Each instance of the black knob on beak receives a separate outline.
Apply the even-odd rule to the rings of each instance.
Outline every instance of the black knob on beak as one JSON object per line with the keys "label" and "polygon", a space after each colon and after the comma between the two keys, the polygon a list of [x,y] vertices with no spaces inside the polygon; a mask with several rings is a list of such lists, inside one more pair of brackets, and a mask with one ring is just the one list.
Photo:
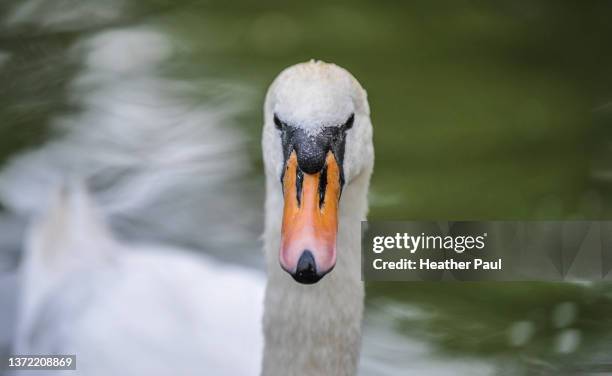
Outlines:
{"label": "black knob on beak", "polygon": [[297,155],[298,165],[301,171],[310,174],[314,174],[322,170],[325,163],[326,156],[329,149],[329,144],[323,140],[319,140],[308,142],[298,137],[298,142],[295,143],[294,148]]}
{"label": "black knob on beak", "polygon": [[304,250],[298,261],[295,273],[291,276],[298,282],[304,284],[313,284],[319,281],[322,276],[319,276],[316,271],[316,265],[314,257],[310,250]]}

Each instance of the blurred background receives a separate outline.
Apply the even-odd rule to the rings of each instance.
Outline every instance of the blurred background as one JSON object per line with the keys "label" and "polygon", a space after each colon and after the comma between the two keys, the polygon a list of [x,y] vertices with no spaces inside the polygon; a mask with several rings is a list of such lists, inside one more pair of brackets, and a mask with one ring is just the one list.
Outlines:
{"label": "blurred background", "polygon": [[[375,131],[376,163],[370,198],[370,220],[577,219],[611,219],[612,211],[612,3],[605,1],[369,1],[313,1],[298,3],[263,1],[25,0],[0,4],[0,354],[9,350],[17,285],[15,274],[29,218],[44,206],[48,187],[72,176],[84,176],[117,233],[127,240],[168,243],[203,250],[216,258],[260,269],[264,266],[259,236],[262,230],[264,183],[259,139],[264,91],[278,72],[288,65],[314,58],[339,64],[351,71],[368,91]],[[403,375],[408,370],[424,375],[470,374],[588,374],[612,362],[612,286],[593,283],[370,283],[367,288],[362,375]]]}

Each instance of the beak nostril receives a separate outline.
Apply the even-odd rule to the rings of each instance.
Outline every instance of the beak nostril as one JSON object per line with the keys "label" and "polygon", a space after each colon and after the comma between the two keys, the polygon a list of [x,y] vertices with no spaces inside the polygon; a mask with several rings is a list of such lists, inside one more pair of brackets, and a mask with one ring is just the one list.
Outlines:
{"label": "beak nostril", "polygon": [[301,205],[301,200],[303,185],[304,176],[303,172],[299,169],[296,169],[296,196],[298,207],[302,206]]}
{"label": "beak nostril", "polygon": [[319,206],[320,210],[322,208],[324,204],[327,185],[327,165],[324,165],[324,166],[320,174],[319,187],[318,185],[319,202]]}
{"label": "beak nostril", "polygon": [[304,250],[298,261],[295,273],[291,275],[297,282],[305,284],[312,284],[317,282],[322,278],[317,273],[315,260],[312,252],[308,250]]}

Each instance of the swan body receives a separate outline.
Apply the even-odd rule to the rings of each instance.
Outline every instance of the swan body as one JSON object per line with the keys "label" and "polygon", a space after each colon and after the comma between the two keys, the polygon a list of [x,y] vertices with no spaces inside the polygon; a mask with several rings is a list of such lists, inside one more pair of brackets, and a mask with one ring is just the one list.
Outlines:
{"label": "swan body", "polygon": [[264,273],[213,261],[184,250],[154,246],[136,246],[124,244],[113,237],[86,191],[78,185],[57,195],[50,209],[30,228],[20,274],[21,288],[18,319],[13,354],[77,354],[77,375],[201,375],[203,370],[216,375],[259,375],[263,339],[260,328],[264,282]]}
{"label": "swan body", "polygon": [[[367,214],[367,194],[373,163],[372,129],[366,93],[350,73],[338,66],[317,61],[312,61],[291,67],[282,72],[271,85],[267,95],[264,110],[263,146],[266,177],[266,214],[264,242],[268,273],[265,297],[264,330],[265,341],[263,375],[269,376],[306,375],[356,375],[360,347],[364,289],[360,273],[360,224]],[[344,123],[353,114],[355,123],[346,133],[343,168],[345,183],[339,203],[337,238],[337,258],[335,268],[314,285],[299,284],[279,266],[280,231],[283,214],[283,189],[279,181],[283,171],[283,139],[274,123],[275,116],[307,133],[314,138],[322,128]]]}
{"label": "swan body", "polygon": [[[241,252],[252,247],[254,235],[241,188],[235,179],[248,171],[242,133],[232,125],[232,116],[243,106],[230,99],[234,89],[208,80],[186,81],[167,78],[160,69],[173,55],[173,42],[163,32],[141,27],[102,30],[79,40],[71,53],[83,57],[82,68],[69,83],[69,103],[80,111],[71,111],[49,120],[55,136],[40,147],[16,155],[0,172],[0,200],[13,219],[39,218],[29,229],[18,277],[18,328],[12,339],[11,353],[40,354],[77,353],[78,375],[258,375],[261,367],[262,336],[261,327],[264,273],[223,263],[200,255],[199,247],[221,259],[261,259],[257,252]],[[87,190],[78,187],[57,195],[48,194],[73,179],[87,183]],[[188,244],[193,250],[170,246],[162,247],[156,244]],[[21,244],[21,227],[15,233],[15,242]],[[212,100],[202,102],[201,93]],[[116,58],[130,55],[129,61]]]}

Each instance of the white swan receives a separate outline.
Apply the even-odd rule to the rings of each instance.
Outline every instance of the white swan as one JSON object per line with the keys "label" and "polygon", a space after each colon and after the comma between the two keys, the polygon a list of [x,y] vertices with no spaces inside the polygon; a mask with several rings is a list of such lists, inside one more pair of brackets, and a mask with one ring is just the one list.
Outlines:
{"label": "white swan", "polygon": [[30,228],[20,273],[19,314],[13,348],[14,354],[77,354],[77,375],[199,375],[204,374],[225,375],[255,375],[259,373],[263,340],[260,325],[264,287],[264,273],[216,262],[181,249],[124,244],[113,237],[86,191],[77,184],[56,196],[50,209]]}
{"label": "white swan", "polygon": [[[265,345],[263,375],[355,375],[359,354],[364,291],[360,273],[360,224],[367,212],[367,193],[374,160],[371,123],[366,93],[349,72],[333,64],[312,61],[291,67],[282,72],[269,89],[264,107],[265,119],[262,142],[266,177],[266,218],[264,239],[268,270],[264,320]],[[313,285],[300,284],[293,280],[308,284],[319,281]]]}

